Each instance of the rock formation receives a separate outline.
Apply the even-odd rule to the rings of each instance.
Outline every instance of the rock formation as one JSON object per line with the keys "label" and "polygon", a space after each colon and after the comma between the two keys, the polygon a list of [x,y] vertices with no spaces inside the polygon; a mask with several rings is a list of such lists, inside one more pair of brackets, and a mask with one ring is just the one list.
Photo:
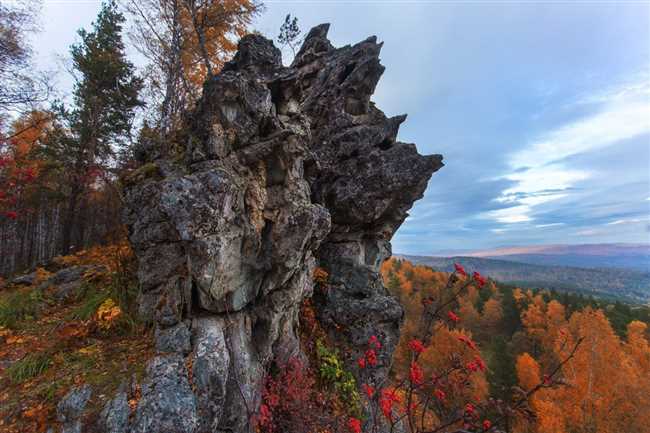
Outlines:
{"label": "rock formation", "polygon": [[[135,412],[129,420],[105,409],[105,431],[142,433],[165,432],[249,432],[249,418],[259,406],[261,386],[267,366],[301,353],[297,332],[299,309],[304,298],[312,295],[312,272],[317,265],[329,272],[330,290],[314,299],[320,321],[341,346],[349,348],[349,368],[371,334],[379,335],[384,344],[380,365],[386,374],[398,336],[403,311],[397,301],[386,293],[378,272],[381,262],[391,254],[390,240],[415,200],[421,198],[431,174],[442,166],[441,156],[419,156],[414,145],[396,141],[398,129],[406,116],[388,118],[369,100],[384,69],[379,62],[380,45],[373,36],[353,46],[334,48],[327,38],[328,24],[312,28],[290,68],[282,66],[280,51],[266,38],[253,34],[241,39],[236,57],[205,83],[203,96],[167,156],[145,148],[139,153],[143,165],[126,184],[124,194],[129,237],[138,259],[142,314],[155,322],[158,356],[150,362]],[[108,406],[126,408],[121,394]]]}

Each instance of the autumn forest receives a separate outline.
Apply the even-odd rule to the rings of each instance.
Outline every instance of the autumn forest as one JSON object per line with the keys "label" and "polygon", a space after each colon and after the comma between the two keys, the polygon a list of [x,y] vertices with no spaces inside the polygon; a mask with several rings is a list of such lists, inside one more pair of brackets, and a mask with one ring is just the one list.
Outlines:
{"label": "autumn forest", "polygon": [[[386,67],[379,55],[384,44],[374,36],[340,45],[340,33],[328,38],[329,23],[303,30],[297,17],[284,11],[271,36],[255,27],[269,5],[257,0],[105,0],[90,25],[79,29],[62,62],[72,89],[67,95],[49,73],[36,68],[37,52],[31,41],[39,33],[41,1],[0,1],[0,433],[637,433],[650,432],[650,310],[645,269],[545,267],[544,274],[576,271],[573,275],[551,275],[554,286],[507,285],[478,267],[481,259],[393,255],[395,244],[414,249],[408,224],[429,219],[427,211],[445,204],[433,174],[457,163],[459,151],[480,158],[458,143],[450,159],[399,140],[399,128],[407,116],[387,117],[372,97]],[[482,228],[487,215],[501,223],[530,223],[530,215],[504,216],[492,208],[476,212]],[[387,100],[411,79],[389,76],[380,96]],[[467,203],[481,200],[484,184],[469,188]],[[560,190],[552,186],[529,196],[540,202]],[[486,200],[492,204],[527,195],[517,190],[511,196]],[[534,266],[504,262],[525,275]],[[627,222],[622,219],[601,224],[612,231]],[[597,290],[606,274],[615,289]],[[536,225],[539,230],[564,226],[564,221]],[[483,234],[505,234],[509,230],[497,227]],[[531,213],[532,205],[506,207]]]}

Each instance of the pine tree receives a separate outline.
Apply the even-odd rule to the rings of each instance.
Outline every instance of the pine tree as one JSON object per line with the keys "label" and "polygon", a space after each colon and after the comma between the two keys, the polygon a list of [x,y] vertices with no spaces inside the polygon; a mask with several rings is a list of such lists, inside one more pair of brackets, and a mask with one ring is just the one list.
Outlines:
{"label": "pine tree", "polygon": [[506,401],[510,400],[512,393],[512,387],[517,384],[517,379],[515,365],[515,359],[510,348],[508,346],[506,339],[502,336],[496,336],[493,340],[492,347],[493,355],[490,359],[489,366],[490,366],[488,375],[490,386],[491,395]]}
{"label": "pine tree", "polygon": [[125,18],[119,11],[114,0],[104,3],[91,32],[80,30],[81,42],[71,47],[72,63],[77,79],[74,89],[74,107],[71,111],[60,110],[69,123],[72,139],[66,140],[67,152],[72,155],[67,206],[63,231],[63,251],[67,252],[73,245],[73,227],[78,227],[76,248],[83,242],[84,228],[85,196],[90,186],[107,166],[113,162],[117,151],[124,147],[130,134],[135,109],[141,105],[138,95],[143,81],[135,75],[135,67],[127,60],[122,37],[122,28]]}

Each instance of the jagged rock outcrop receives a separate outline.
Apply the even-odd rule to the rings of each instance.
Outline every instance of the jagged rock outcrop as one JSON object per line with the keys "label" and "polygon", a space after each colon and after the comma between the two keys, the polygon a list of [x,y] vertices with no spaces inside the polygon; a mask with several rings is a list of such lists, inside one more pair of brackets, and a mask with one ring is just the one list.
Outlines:
{"label": "jagged rock outcrop", "polygon": [[384,69],[379,62],[380,45],[374,37],[352,46],[335,49],[327,38],[328,24],[312,28],[290,68],[282,66],[280,51],[261,35],[249,35],[241,39],[236,57],[205,83],[203,96],[178,137],[175,154],[162,157],[154,152],[140,152],[143,165],[124,189],[125,220],[139,264],[138,274],[142,290],[140,311],[156,323],[158,356],[151,361],[138,405],[124,432],[250,432],[249,419],[259,405],[263,376],[270,363],[301,354],[296,328],[302,299],[312,295],[312,273],[317,264],[329,272],[331,289],[315,298],[319,319],[346,351],[350,369],[371,334],[379,335],[384,343],[379,372],[386,374],[398,338],[403,309],[384,289],[378,272],[381,262],[390,255],[390,240],[415,200],[421,197],[432,173],[442,166],[441,156],[419,156],[414,145],[397,142],[398,128],[406,116],[388,118],[369,100]]}

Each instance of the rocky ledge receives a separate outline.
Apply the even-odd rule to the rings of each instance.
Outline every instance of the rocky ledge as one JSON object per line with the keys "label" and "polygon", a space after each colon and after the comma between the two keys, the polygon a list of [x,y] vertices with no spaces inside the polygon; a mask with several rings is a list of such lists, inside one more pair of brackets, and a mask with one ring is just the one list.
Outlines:
{"label": "rocky ledge", "polygon": [[[249,420],[259,406],[264,375],[270,365],[301,354],[297,331],[300,305],[313,292],[312,273],[317,265],[328,271],[330,290],[314,297],[319,320],[345,350],[348,368],[360,375],[354,362],[371,334],[380,336],[384,345],[379,362],[380,374],[387,374],[403,314],[400,304],[386,293],[378,271],[380,265],[391,253],[390,240],[416,199],[421,198],[431,175],[443,165],[441,155],[421,156],[414,145],[397,141],[398,128],[407,116],[388,118],[369,100],[384,69],[379,60],[381,45],[374,36],[352,46],[334,48],[327,38],[328,24],[312,28],[290,67],[283,67],[280,52],[269,39],[253,34],[241,39],[236,57],[205,83],[203,96],[174,142],[163,147],[173,150],[162,155],[158,146],[143,146],[138,155],[143,165],[124,189],[125,220],[139,264],[140,312],[155,322],[158,356],[151,360],[139,401],[130,417],[106,409],[100,424],[109,432],[228,432],[243,433],[251,431]],[[121,394],[108,406],[128,411]]]}

